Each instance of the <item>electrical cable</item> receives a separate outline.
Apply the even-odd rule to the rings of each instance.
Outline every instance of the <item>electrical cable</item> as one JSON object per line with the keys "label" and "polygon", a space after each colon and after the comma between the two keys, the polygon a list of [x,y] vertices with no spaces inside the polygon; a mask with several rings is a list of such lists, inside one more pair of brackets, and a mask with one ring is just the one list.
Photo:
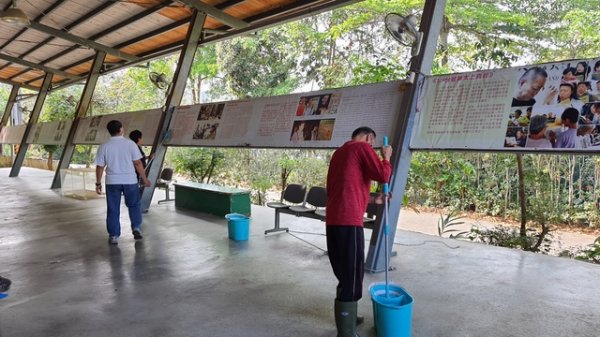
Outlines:
{"label": "electrical cable", "polygon": [[[288,231],[287,233],[293,237],[299,240],[308,244],[309,245],[322,251],[327,255],[327,250],[323,249],[320,247],[312,243],[297,236]],[[317,233],[313,233],[311,234],[316,234]],[[312,233],[308,233],[310,234]]]}
{"label": "electrical cable", "polygon": [[431,240],[424,240],[423,242],[415,244],[405,244],[397,242],[392,243],[395,245],[406,246],[422,246],[426,244],[427,243],[436,243],[441,244],[445,246],[450,249],[457,249],[461,247],[459,246],[452,247],[444,242]]}
{"label": "electrical cable", "polygon": [[[462,247],[458,245],[453,247],[449,245],[444,242],[431,240],[425,240],[421,242],[416,244],[408,244],[397,242],[393,242],[394,245],[405,246],[409,247],[412,246],[422,246],[428,243],[434,243],[441,244],[445,246],[450,249],[457,249]],[[326,234],[313,232],[299,231],[289,230],[287,233],[298,239],[307,243],[308,244],[325,252],[327,251],[305,240],[298,237],[298,236],[291,234],[293,233],[310,235],[321,236],[326,236]],[[366,241],[369,242],[368,238]]]}

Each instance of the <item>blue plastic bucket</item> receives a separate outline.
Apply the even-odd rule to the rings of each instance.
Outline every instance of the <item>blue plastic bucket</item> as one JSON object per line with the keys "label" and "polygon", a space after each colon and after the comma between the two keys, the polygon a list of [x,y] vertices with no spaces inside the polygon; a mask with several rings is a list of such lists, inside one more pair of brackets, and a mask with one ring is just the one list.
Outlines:
{"label": "blue plastic bucket", "polygon": [[410,337],[411,333],[412,311],[413,299],[404,289],[397,285],[393,284],[388,284],[388,292],[386,297],[386,287],[385,283],[375,283],[370,285],[369,290],[372,299],[373,309],[373,314],[377,336],[380,337]]}
{"label": "blue plastic bucket", "polygon": [[225,217],[228,221],[228,230],[229,238],[235,241],[245,241],[249,239],[249,224],[250,218],[244,215],[235,213],[231,213],[226,215]]}

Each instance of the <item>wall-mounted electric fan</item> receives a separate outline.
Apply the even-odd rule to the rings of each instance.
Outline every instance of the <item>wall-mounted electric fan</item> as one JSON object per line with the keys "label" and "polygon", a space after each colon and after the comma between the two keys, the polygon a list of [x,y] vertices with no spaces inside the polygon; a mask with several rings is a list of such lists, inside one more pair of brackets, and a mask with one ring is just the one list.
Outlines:
{"label": "wall-mounted electric fan", "polygon": [[393,37],[397,41],[401,44],[412,48],[411,51],[412,56],[416,56],[419,51],[421,39],[421,34],[416,27],[416,17],[411,14],[405,17],[395,13],[388,13],[385,18],[385,26],[387,30]]}
{"label": "wall-mounted electric fan", "polygon": [[150,72],[149,74],[149,78],[152,83],[158,88],[163,90],[168,88],[170,84],[170,83],[167,79],[165,74],[164,73]]}

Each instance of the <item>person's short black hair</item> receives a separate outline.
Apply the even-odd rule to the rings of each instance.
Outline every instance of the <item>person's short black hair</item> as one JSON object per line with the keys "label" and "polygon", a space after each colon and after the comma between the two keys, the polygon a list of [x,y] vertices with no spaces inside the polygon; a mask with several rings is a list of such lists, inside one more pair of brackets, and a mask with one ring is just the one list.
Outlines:
{"label": "person's short black hair", "polygon": [[568,120],[572,123],[577,123],[579,119],[579,112],[577,109],[570,107],[572,108],[569,108],[565,109],[561,116],[561,119],[566,120],[564,119]]}
{"label": "person's short black hair", "polygon": [[[564,81],[560,83],[559,88],[565,86],[565,87],[569,87],[571,90],[571,98],[574,98],[576,93],[576,88],[574,84],[567,82]],[[559,97],[558,99],[560,99]]]}
{"label": "person's short black hair", "polygon": [[527,112],[532,112],[532,107],[531,106],[527,108],[526,111]]}
{"label": "person's short black hair", "polygon": [[129,135],[129,138],[136,143],[138,142],[141,137],[142,139],[142,133],[141,131],[136,129],[136,130],[131,131]]}
{"label": "person's short black hair", "polygon": [[530,120],[529,130],[531,134],[537,134],[546,128],[547,123],[548,121],[546,116],[542,115],[537,115],[532,117],[531,122]]}
{"label": "person's short black hair", "polygon": [[574,67],[568,67],[564,69],[562,74],[565,75],[570,72],[574,75],[576,74],[576,68]]}
{"label": "person's short black hair", "polygon": [[120,121],[116,120],[111,120],[111,121],[107,123],[107,129],[110,135],[113,136],[117,135],[122,127],[122,123]]}
{"label": "person's short black hair", "polygon": [[580,85],[585,85],[589,91],[591,88],[591,83],[588,81],[582,81],[578,83],[577,86],[578,87]]}
{"label": "person's short black hair", "polygon": [[372,134],[375,138],[376,136],[376,134],[374,130],[368,127],[364,126],[356,129],[352,134],[352,138],[354,138],[360,135],[367,135]]}
{"label": "person's short black hair", "polygon": [[519,118],[522,114],[522,110],[518,109],[517,109],[514,111],[515,115],[515,116],[519,116]]}

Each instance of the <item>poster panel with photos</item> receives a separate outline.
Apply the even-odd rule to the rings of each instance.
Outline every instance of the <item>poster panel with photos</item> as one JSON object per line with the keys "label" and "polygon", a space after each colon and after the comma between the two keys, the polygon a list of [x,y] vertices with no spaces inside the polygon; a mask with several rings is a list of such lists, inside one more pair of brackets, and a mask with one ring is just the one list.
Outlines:
{"label": "poster panel with photos", "polygon": [[112,120],[119,120],[123,125],[126,138],[131,131],[138,129],[143,133],[142,141],[142,145],[147,146],[152,145],[160,120],[162,109],[147,110],[87,117],[81,119],[75,135],[74,143],[79,144],[91,144],[95,145],[100,144],[108,140],[110,136],[106,128],[107,123]]}
{"label": "poster panel with photos", "polygon": [[65,142],[72,124],[72,120],[61,120],[63,121],[58,121],[39,123],[34,124],[28,136],[27,142],[30,144],[59,145],[64,145]]}
{"label": "poster panel with photos", "polygon": [[514,150],[571,152],[600,150],[600,58],[559,62],[513,68],[428,77],[425,81],[418,100],[418,121],[411,140],[411,148],[420,149]]}
{"label": "poster panel with photos", "polygon": [[[400,81],[391,82],[297,94],[177,107],[169,128],[170,138],[164,142],[168,145],[181,146],[230,146],[308,148],[336,148],[349,140],[354,129],[360,126],[369,126],[379,135],[390,135],[394,124],[394,117],[399,108],[401,93],[399,89]],[[377,137],[378,145],[381,145],[383,137]]]}
{"label": "poster panel with photos", "polygon": [[25,133],[26,124],[20,124],[22,125],[11,126],[7,126],[3,127],[0,131],[0,144],[20,144]]}

